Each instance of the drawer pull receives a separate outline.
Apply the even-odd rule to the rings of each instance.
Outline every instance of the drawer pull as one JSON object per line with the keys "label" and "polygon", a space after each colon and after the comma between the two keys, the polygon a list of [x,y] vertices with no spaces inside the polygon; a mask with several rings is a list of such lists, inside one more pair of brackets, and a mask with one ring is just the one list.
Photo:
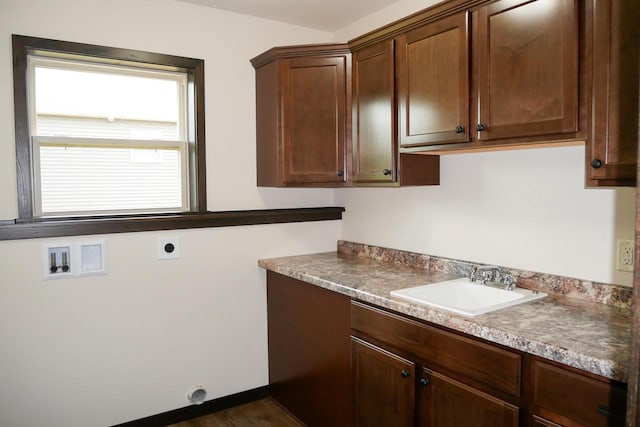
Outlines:
{"label": "drawer pull", "polygon": [[619,420],[624,420],[625,416],[623,415],[614,413],[609,411],[607,407],[599,406],[597,411],[599,415],[601,415],[608,418]]}

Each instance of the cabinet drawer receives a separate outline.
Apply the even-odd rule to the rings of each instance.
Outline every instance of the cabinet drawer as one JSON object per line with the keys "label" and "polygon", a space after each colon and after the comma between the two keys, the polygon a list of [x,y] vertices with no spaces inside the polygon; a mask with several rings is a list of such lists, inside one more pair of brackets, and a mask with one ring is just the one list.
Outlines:
{"label": "cabinet drawer", "polygon": [[588,426],[599,427],[624,425],[626,391],[623,387],[576,373],[569,370],[534,359],[533,364],[534,386],[534,405],[538,413],[545,418],[565,425],[563,416]]}
{"label": "cabinet drawer", "polygon": [[516,397],[520,395],[521,359],[520,355],[484,343],[435,328],[382,310],[367,306],[358,302],[352,301],[351,310],[351,326],[353,330],[358,331],[373,339],[418,357],[439,367],[463,377]]}

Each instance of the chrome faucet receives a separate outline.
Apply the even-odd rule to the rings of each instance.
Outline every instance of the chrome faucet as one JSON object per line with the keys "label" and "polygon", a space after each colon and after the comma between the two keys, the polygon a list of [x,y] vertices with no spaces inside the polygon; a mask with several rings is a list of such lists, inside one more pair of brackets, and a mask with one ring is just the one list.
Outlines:
{"label": "chrome faucet", "polygon": [[487,265],[488,266],[474,266],[471,272],[470,278],[471,282],[478,282],[483,285],[485,285],[490,281],[497,281],[496,276],[500,277],[500,271],[499,267]]}
{"label": "chrome faucet", "polygon": [[504,273],[498,266],[485,265],[487,266],[473,266],[470,276],[470,282],[478,282],[483,285],[498,285],[503,287],[507,290],[514,290],[516,287],[516,280],[512,275]]}

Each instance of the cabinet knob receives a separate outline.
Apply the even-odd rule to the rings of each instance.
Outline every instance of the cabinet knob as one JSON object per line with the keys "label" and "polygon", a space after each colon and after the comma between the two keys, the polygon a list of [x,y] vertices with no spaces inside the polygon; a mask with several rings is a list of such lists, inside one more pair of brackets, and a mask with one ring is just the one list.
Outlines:
{"label": "cabinet knob", "polygon": [[459,133],[463,133],[465,129],[463,126],[459,125],[455,128],[455,132],[459,134]]}
{"label": "cabinet knob", "polygon": [[343,177],[344,175],[344,171],[340,170],[337,171],[337,176],[339,177]]}
{"label": "cabinet knob", "polygon": [[386,167],[383,171],[384,176],[385,175],[389,175],[391,174],[391,170],[390,169],[386,169]]}
{"label": "cabinet knob", "polygon": [[602,165],[602,161],[598,159],[593,159],[591,162],[591,166],[595,169],[597,169],[601,167]]}
{"label": "cabinet knob", "polygon": [[401,377],[404,378],[408,378],[410,375],[410,371],[408,370],[402,370],[401,373]]}
{"label": "cabinet knob", "polygon": [[615,420],[624,422],[625,416],[624,414],[617,414],[610,411],[607,407],[599,406],[597,411],[599,415]]}
{"label": "cabinet knob", "polygon": [[428,386],[430,384],[430,380],[427,378],[424,378],[420,379],[420,384],[423,386]]}
{"label": "cabinet knob", "polygon": [[483,131],[487,128],[484,127],[486,126],[481,123],[480,123],[476,125],[476,129],[478,132],[482,132]]}

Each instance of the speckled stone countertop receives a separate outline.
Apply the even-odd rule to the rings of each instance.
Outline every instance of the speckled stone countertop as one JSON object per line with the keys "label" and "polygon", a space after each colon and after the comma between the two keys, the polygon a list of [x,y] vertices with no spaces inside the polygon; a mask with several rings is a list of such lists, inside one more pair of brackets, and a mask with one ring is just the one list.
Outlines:
{"label": "speckled stone countertop", "polygon": [[628,373],[631,315],[629,305],[631,290],[621,286],[601,284],[505,268],[516,276],[518,286],[543,290],[550,295],[542,300],[515,306],[470,318],[424,305],[411,303],[389,296],[393,290],[427,284],[467,275],[471,263],[347,242],[338,242],[338,251],[334,252],[259,260],[259,265],[263,268],[350,296],[355,299],[366,302],[515,349],[555,361],[615,380],[626,382]]}

